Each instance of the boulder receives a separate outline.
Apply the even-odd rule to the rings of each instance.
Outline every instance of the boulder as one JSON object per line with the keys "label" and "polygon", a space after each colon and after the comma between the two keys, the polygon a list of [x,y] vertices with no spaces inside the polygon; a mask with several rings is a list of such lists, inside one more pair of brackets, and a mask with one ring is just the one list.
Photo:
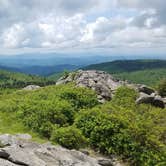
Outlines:
{"label": "boulder", "polygon": [[145,93],[146,94],[150,95],[155,92],[153,89],[145,85],[140,85],[142,86],[138,87],[138,91],[141,92]]}
{"label": "boulder", "polygon": [[165,104],[163,98],[160,96],[158,95],[154,97],[154,100],[152,104],[157,107],[164,108],[165,108]]}
{"label": "boulder", "polygon": [[40,86],[36,85],[29,85],[25,87],[24,86],[23,90],[36,90],[42,88]]}
{"label": "boulder", "polygon": [[154,93],[153,93],[150,95],[146,94],[142,92],[141,92],[139,97],[136,101],[136,104],[144,104],[142,103],[146,104],[150,104],[157,107],[164,108],[165,108],[165,105],[164,100],[161,96],[157,95]]}
{"label": "boulder", "polygon": [[100,164],[102,166],[114,166],[113,161],[110,159],[103,158],[99,158],[98,160],[98,164]]}
{"label": "boulder", "polygon": [[154,97],[150,95],[146,94],[142,92],[141,92],[139,97],[136,101],[137,104],[141,104],[144,103],[148,104],[151,103],[149,104],[153,103]]}
{"label": "boulder", "polygon": [[69,150],[64,148],[60,146],[55,146],[50,143],[40,144],[33,142],[32,143],[30,139],[31,137],[30,136],[26,134],[22,135],[21,134],[13,135],[6,134],[4,135],[0,135],[0,139],[6,146],[2,148],[0,148],[0,166],[16,166],[20,165],[29,166],[103,166],[104,163],[107,166],[110,162],[111,164],[111,159],[105,159],[103,158],[99,160],[86,154],[76,150]]}

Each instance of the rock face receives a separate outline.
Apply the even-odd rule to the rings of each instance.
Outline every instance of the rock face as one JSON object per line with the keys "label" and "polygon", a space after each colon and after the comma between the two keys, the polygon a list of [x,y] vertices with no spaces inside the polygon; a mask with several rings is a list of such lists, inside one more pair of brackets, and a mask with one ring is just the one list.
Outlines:
{"label": "rock face", "polygon": [[158,94],[158,93],[151,88],[146,86],[147,85],[138,85],[138,88],[137,89],[139,93],[139,96],[137,100],[136,101],[137,104],[142,104],[142,103],[146,104],[150,104],[157,107],[164,108],[166,107],[165,99],[163,98],[159,95]]}
{"label": "rock face", "polygon": [[77,86],[82,87],[87,87],[92,89],[95,90],[98,95],[98,98],[100,102],[103,102],[107,100],[111,100],[113,94],[116,89],[124,84],[125,84],[125,82],[119,81],[115,79],[109,74],[105,72],[101,71],[92,70],[86,71],[79,70],[79,71],[75,73],[71,73],[66,77],[62,77],[58,80],[56,84],[65,84],[71,82],[75,82]]}
{"label": "rock face", "polygon": [[36,85],[29,85],[25,87],[24,86],[23,90],[35,90],[41,88],[40,86]]}
{"label": "rock face", "polygon": [[98,96],[98,101],[102,103],[103,103],[112,99],[113,96],[116,89],[124,85],[134,89],[137,91],[138,91],[139,95],[138,99],[136,101],[137,104],[141,104],[143,103],[147,104],[151,104],[158,107],[163,108],[165,107],[166,99],[164,99],[160,96],[151,88],[145,85],[131,84],[125,81],[121,81],[117,80],[114,78],[109,74],[103,71],[89,70],[86,71],[80,70],[74,73],[70,73],[68,76],[62,77],[57,81],[56,85],[69,83],[70,82],[75,82],[77,86],[82,87],[86,87],[96,91],[96,92]]}
{"label": "rock face", "polygon": [[27,134],[12,135],[6,134],[4,135],[0,135],[0,142],[6,147],[0,148],[0,166],[17,166],[21,165],[26,166],[102,166],[116,166],[120,164],[120,166],[123,166],[119,163],[114,161],[114,160],[102,158],[93,158],[79,151],[74,150],[70,150],[63,148],[60,146],[55,146],[51,145],[51,143],[40,144],[32,142],[29,140],[31,136]]}
{"label": "rock face", "polygon": [[155,91],[151,88],[144,85],[142,85],[138,87],[139,92],[142,92],[146,94],[151,95],[153,93],[155,93]]}

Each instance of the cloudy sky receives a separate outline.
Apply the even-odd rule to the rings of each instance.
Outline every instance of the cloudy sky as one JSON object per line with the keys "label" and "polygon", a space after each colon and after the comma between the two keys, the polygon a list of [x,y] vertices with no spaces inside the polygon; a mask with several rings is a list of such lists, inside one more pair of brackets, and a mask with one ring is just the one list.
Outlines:
{"label": "cloudy sky", "polygon": [[85,51],[122,54],[124,53],[129,54],[153,54],[165,54],[166,48],[166,0],[0,0],[0,53],[2,54],[24,52],[33,52],[37,51],[44,52],[50,51],[61,52],[74,52]]}

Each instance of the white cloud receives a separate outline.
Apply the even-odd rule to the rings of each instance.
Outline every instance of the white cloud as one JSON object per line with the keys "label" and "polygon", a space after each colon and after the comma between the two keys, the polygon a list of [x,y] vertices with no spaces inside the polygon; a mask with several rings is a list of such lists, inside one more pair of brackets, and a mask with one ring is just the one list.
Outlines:
{"label": "white cloud", "polygon": [[[119,50],[122,47],[135,48],[166,47],[166,22],[165,17],[166,1],[160,0],[112,0],[114,1],[106,0],[55,0],[27,0],[29,1],[21,0],[0,0],[0,49],[8,48],[15,49],[29,48],[36,49],[48,49],[50,48],[55,50],[60,49],[66,50],[70,49],[99,48],[110,48]],[[129,9],[136,11],[132,16],[127,13]],[[122,8],[126,12],[124,16],[122,12]]]}
{"label": "white cloud", "polygon": [[20,46],[20,43],[21,45],[25,43],[24,38],[24,33],[25,33],[24,29],[21,25],[17,24],[14,24],[11,28],[7,29],[2,35],[1,39],[3,43],[3,46],[7,48],[15,48]]}

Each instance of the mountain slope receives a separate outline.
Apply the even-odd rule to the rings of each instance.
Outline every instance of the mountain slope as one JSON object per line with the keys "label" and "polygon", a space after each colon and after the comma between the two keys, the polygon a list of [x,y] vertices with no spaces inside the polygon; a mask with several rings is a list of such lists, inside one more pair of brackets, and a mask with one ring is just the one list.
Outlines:
{"label": "mountain slope", "polygon": [[93,64],[86,67],[83,69],[93,69],[105,71],[112,73],[113,73],[130,72],[142,70],[148,69],[165,68],[166,68],[166,60],[121,60],[123,61],[119,60],[121,61],[116,61],[103,63],[97,64]]}
{"label": "mountain slope", "polygon": [[166,60],[126,60],[124,61],[116,61],[104,63],[96,64],[91,65],[84,68],[90,70],[88,69],[102,70],[108,72],[112,74],[117,78],[119,79],[126,80],[130,81],[134,83],[138,83],[145,84],[153,86],[159,81],[162,79],[166,78]]}
{"label": "mountain slope", "polygon": [[11,72],[4,70],[0,70],[0,88],[21,88],[27,85],[33,84],[37,84],[38,85],[43,86],[47,85],[52,84],[55,82],[50,79],[42,77],[29,75],[24,74],[15,72]]}

